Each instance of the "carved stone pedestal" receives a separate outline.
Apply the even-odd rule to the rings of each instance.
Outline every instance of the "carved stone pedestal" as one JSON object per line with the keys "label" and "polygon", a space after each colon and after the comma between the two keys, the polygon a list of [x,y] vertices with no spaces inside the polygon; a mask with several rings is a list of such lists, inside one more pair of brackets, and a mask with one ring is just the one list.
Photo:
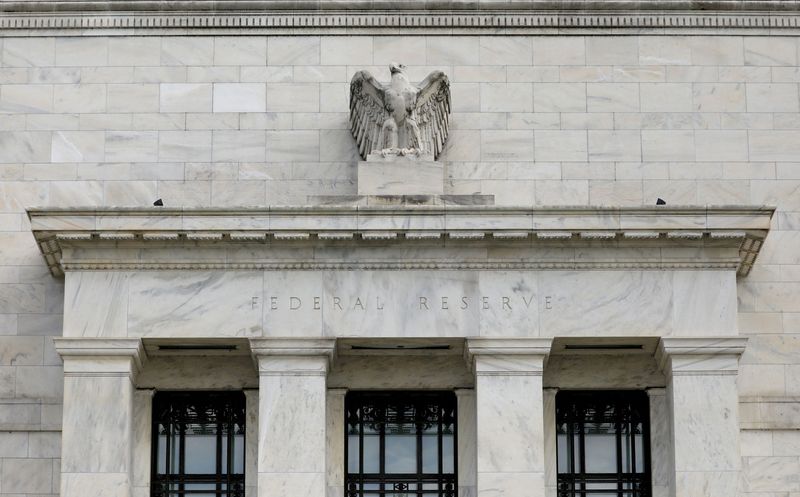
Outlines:
{"label": "carved stone pedestal", "polygon": [[373,153],[368,156],[366,161],[360,161],[358,165],[358,195],[444,195],[444,167],[442,163],[434,161],[433,155],[406,155],[392,154],[385,157],[379,153]]}

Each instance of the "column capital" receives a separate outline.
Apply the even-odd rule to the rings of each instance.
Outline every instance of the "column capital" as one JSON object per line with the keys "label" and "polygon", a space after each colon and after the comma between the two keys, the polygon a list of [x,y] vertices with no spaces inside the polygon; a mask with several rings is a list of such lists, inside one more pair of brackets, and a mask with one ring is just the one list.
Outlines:
{"label": "column capital", "polygon": [[479,337],[466,339],[465,359],[469,368],[479,375],[542,375],[545,360],[551,350],[552,338],[490,338]]}
{"label": "column capital", "polygon": [[64,361],[64,376],[116,376],[127,375],[132,377],[140,372],[147,357],[141,339],[135,338],[70,338],[54,337],[55,348]]}
{"label": "column capital", "polygon": [[336,339],[332,338],[254,338],[249,341],[254,361],[261,375],[326,375],[335,354],[336,346]]}
{"label": "column capital", "polygon": [[660,368],[668,375],[736,375],[738,371],[738,361],[746,346],[747,338],[741,337],[665,337],[660,340],[655,356],[656,361]]}

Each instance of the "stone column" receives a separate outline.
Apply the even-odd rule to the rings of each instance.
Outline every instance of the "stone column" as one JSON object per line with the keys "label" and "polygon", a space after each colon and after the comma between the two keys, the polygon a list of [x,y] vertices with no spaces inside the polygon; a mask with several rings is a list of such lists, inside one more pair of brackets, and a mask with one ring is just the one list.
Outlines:
{"label": "stone column", "polygon": [[150,497],[151,472],[152,408],[155,389],[139,389],[134,392],[133,423],[134,440],[132,478],[132,497]]}
{"label": "stone column", "polygon": [[246,442],[245,449],[245,497],[258,497],[258,488],[257,484],[258,476],[258,426],[259,418],[258,414],[259,406],[259,399],[258,390],[254,389],[245,389],[244,392],[246,400],[246,429],[245,438]]}
{"label": "stone column", "polygon": [[744,350],[746,339],[737,337],[717,338],[662,338],[656,356],[667,378],[666,401],[670,413],[672,442],[670,495],[676,497],[726,497],[738,495],[740,464],[737,375],[739,358]]}
{"label": "stone column", "polygon": [[466,341],[469,359],[476,376],[477,432],[477,497],[545,497],[544,425],[542,376],[545,360],[550,350],[552,339],[507,339],[471,338]]}
{"label": "stone column", "polygon": [[646,390],[649,400],[650,438],[652,497],[669,497],[671,476],[673,470],[671,444],[671,419],[669,407],[666,396],[666,388],[651,387]]}
{"label": "stone column", "polygon": [[326,492],[326,377],[335,348],[335,339],[250,339],[250,345],[259,372],[258,477],[258,497],[324,497]]}
{"label": "stone column", "polygon": [[346,462],[344,458],[345,430],[345,397],[347,392],[347,388],[333,388],[327,390],[327,445],[326,449],[327,457],[327,497],[344,497],[345,466]]}
{"label": "stone column", "polygon": [[458,428],[457,439],[458,445],[457,449],[458,473],[458,497],[476,497],[477,479],[476,462],[477,458],[476,435],[476,397],[474,389],[456,389],[457,403],[457,424]]}
{"label": "stone column", "polygon": [[133,404],[135,375],[139,372],[145,356],[140,339],[56,338],[55,345],[64,362],[64,392],[60,497],[131,497],[134,438]]}
{"label": "stone column", "polygon": [[544,424],[545,484],[547,497],[555,497],[557,492],[557,444],[556,421],[556,396],[558,392],[558,388],[551,388],[543,389]]}

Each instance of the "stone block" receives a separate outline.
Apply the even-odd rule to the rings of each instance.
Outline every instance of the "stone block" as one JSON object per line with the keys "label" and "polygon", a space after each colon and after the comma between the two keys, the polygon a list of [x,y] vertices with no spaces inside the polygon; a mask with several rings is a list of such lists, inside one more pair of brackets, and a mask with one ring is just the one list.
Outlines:
{"label": "stone block", "polygon": [[480,110],[483,112],[532,112],[534,108],[533,93],[533,86],[529,83],[484,83],[480,85]]}
{"label": "stone block", "polygon": [[[313,130],[282,130],[278,131],[266,131],[266,159],[270,162],[315,162],[320,160],[320,132]],[[352,138],[343,134],[341,138],[348,141],[344,143],[352,143]]]}
{"label": "stone block", "polygon": [[316,65],[320,64],[320,38],[316,36],[277,36],[268,38],[267,61],[271,66],[294,65]]}
{"label": "stone block", "polygon": [[105,140],[105,156],[107,161],[116,162],[156,162],[158,154],[158,132],[150,131],[117,131],[106,133]]}
{"label": "stone block", "polygon": [[640,92],[641,110],[644,112],[692,112],[692,86],[688,83],[642,83],[640,86]]}
{"label": "stone block", "polygon": [[643,65],[689,65],[692,63],[691,52],[691,48],[688,37],[641,36],[638,41],[639,45],[639,63]]}
{"label": "stone block", "polygon": [[389,36],[387,37],[375,37],[373,40],[373,64],[380,65],[387,65],[393,62],[398,62],[408,64],[414,63],[416,67],[421,66],[425,64],[426,44],[426,37],[414,36],[395,37]]}
{"label": "stone block", "polygon": [[694,133],[690,130],[642,130],[642,158],[646,161],[692,161],[695,157]]}
{"label": "stone block", "polygon": [[531,39],[527,37],[503,36],[481,36],[479,44],[479,54],[481,65],[495,64],[500,65],[530,65],[532,62],[532,46]]}
{"label": "stone block", "polygon": [[107,65],[108,61],[108,38],[100,37],[63,37],[55,39],[55,65],[72,67],[79,66],[90,66],[99,67]]}
{"label": "stone block", "polygon": [[2,336],[0,339],[0,365],[5,366],[22,366],[41,365],[43,361],[43,338],[32,336]]}
{"label": "stone block", "polygon": [[210,83],[162,83],[160,91],[160,106],[161,112],[211,112],[212,92],[212,87]]}
{"label": "stone block", "polygon": [[107,100],[108,112],[119,113],[137,113],[152,112],[154,113],[159,111],[159,85],[155,84],[112,84],[107,86]]}
{"label": "stone block", "polygon": [[267,83],[267,112],[318,112],[320,105],[320,98],[319,85],[306,83],[301,84]]}
{"label": "stone block", "polygon": [[29,459],[12,458],[3,460],[2,471],[3,493],[19,493],[48,494],[53,491],[52,484],[53,467],[51,459]]}
{"label": "stone block", "polygon": [[371,37],[351,36],[339,36],[337,37],[325,37],[321,39],[320,46],[320,63],[323,65],[371,65],[373,62],[373,40]]}
{"label": "stone block", "polygon": [[266,85],[262,83],[215,83],[213,86],[213,112],[217,113],[228,112],[266,112]]}
{"label": "stone block", "polygon": [[619,36],[608,37],[606,36],[593,36],[586,38],[586,63],[590,65],[637,65],[639,62],[639,50],[638,41],[635,37]]}
{"label": "stone block", "polygon": [[216,162],[219,161],[242,162],[253,161],[265,161],[266,146],[266,136],[264,131],[257,131],[222,130],[213,132],[213,143],[212,160]]}
{"label": "stone block", "polygon": [[[534,148],[533,131],[527,130],[482,130],[480,133],[480,141],[472,146],[479,146],[481,160],[502,162],[530,160],[534,153]],[[449,160],[456,160],[454,157],[448,156]],[[457,146],[465,146],[465,144],[460,144]],[[447,141],[452,141],[452,138]],[[456,144],[452,146],[455,148]]]}
{"label": "stone block", "polygon": [[564,205],[568,206],[579,205],[587,205],[589,202],[589,182],[585,180],[544,180],[535,182],[535,200],[537,205],[544,206],[551,206]]}
{"label": "stone block", "polygon": [[754,66],[797,66],[797,48],[796,40],[790,38],[774,37],[744,37],[744,64]]}
{"label": "stone block", "polygon": [[212,131],[161,131],[159,134],[158,153],[159,161],[170,162],[179,162],[210,161],[212,157]]}
{"label": "stone block", "polygon": [[358,195],[442,195],[444,191],[444,163],[433,161],[431,156],[417,158],[409,156],[403,157],[392,156],[385,159],[381,158],[379,154],[371,154],[366,161],[360,161],[358,165]]}
{"label": "stone block", "polygon": [[448,36],[430,36],[427,38],[426,53],[426,60],[428,64],[435,65],[477,65],[479,62],[480,50],[480,43],[481,39],[478,37],[462,36],[458,37]]}
{"label": "stone block", "polygon": [[349,84],[349,76],[346,66],[294,66],[293,80],[296,82],[308,82],[313,83],[332,82],[345,83]]}
{"label": "stone block", "polygon": [[51,157],[51,162],[56,163],[99,162],[104,159],[105,134],[101,131],[57,131],[52,134]]}
{"label": "stone block", "polygon": [[639,85],[634,83],[592,83],[586,85],[586,103],[588,112],[637,112],[639,109]]}
{"label": "stone block", "polygon": [[590,161],[608,161],[631,162],[641,160],[641,153],[640,132],[637,130],[616,130],[612,131],[602,130],[590,130],[588,133],[588,152]]}
{"label": "stone block", "polygon": [[211,188],[212,186],[211,204],[215,206],[229,206],[233,205],[242,206],[259,206],[264,205],[266,193],[265,185],[265,181],[212,181]]}
{"label": "stone block", "polygon": [[59,432],[35,432],[29,434],[29,456],[33,458],[59,458],[61,453],[61,437]]}
{"label": "stone block", "polygon": [[54,90],[54,99],[53,108],[56,113],[101,113],[106,112],[106,85],[98,84],[78,84],[74,85],[55,85]]}
{"label": "stone block", "polygon": [[244,65],[265,65],[267,61],[267,38],[256,36],[226,36],[226,37],[214,37],[214,64],[222,66],[227,65],[235,66]]}
{"label": "stone block", "polygon": [[193,66],[212,65],[214,52],[214,38],[208,37],[166,37],[162,39],[161,50],[161,64],[168,66]]}
{"label": "stone block", "polygon": [[[593,180],[589,182],[590,205],[615,206],[615,205],[628,206],[635,206],[642,205],[643,199],[642,182],[628,179],[622,179],[617,181],[601,180]],[[655,196],[652,201],[655,202]]]}
{"label": "stone block", "polygon": [[0,434],[0,457],[5,458],[24,458],[28,456],[28,450],[29,434],[25,432],[5,432]]}
{"label": "stone block", "polygon": [[23,37],[15,38],[11,37],[7,37],[3,39],[2,50],[2,66],[6,68],[13,67],[46,67],[53,66],[55,62],[55,42],[54,38],[45,38]]}
{"label": "stone block", "polygon": [[565,37],[556,36],[552,37],[534,37],[532,42],[533,46],[533,61],[535,65],[574,66],[581,66],[586,64],[585,46],[583,37]]}
{"label": "stone block", "polygon": [[108,57],[110,65],[131,66],[158,66],[160,63],[161,39],[154,37],[111,37],[108,41]]}
{"label": "stone block", "polygon": [[569,162],[585,162],[587,159],[587,132],[582,130],[563,130],[559,131],[543,130],[537,130],[534,134],[534,139],[535,151],[534,156],[536,161]]}
{"label": "stone block", "polygon": [[0,88],[0,112],[9,113],[29,114],[38,113],[48,113],[52,112],[53,102],[53,87],[49,85],[5,85]]}
{"label": "stone block", "polygon": [[741,112],[745,111],[746,100],[745,99],[745,85],[740,83],[694,83],[692,87],[693,110],[701,112]]}
{"label": "stone block", "polygon": [[587,101],[586,94],[586,83],[534,83],[533,98],[533,104],[535,112],[586,112]]}
{"label": "stone block", "polygon": [[755,161],[793,161],[800,157],[800,130],[753,130],[748,133],[749,144],[750,160]]}
{"label": "stone block", "polygon": [[743,37],[702,36],[688,38],[691,49],[692,64],[696,65],[727,66],[735,66],[744,64],[744,58]]}
{"label": "stone block", "polygon": [[785,83],[765,84],[754,83],[747,84],[746,96],[747,94],[747,110],[750,112],[796,112],[800,111],[800,102],[798,94],[798,85]]}

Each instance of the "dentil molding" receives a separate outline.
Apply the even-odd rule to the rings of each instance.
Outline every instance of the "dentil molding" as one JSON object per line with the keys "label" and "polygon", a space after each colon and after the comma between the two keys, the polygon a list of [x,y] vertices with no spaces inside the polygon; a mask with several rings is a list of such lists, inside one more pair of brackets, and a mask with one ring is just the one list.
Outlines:
{"label": "dentil molding", "polygon": [[181,0],[166,2],[155,0],[5,0],[0,3],[0,28],[21,35],[75,34],[174,35],[213,33],[249,34],[260,33],[313,33],[317,34],[368,33],[395,33],[399,30],[420,34],[491,33],[557,33],[564,30],[597,31],[713,32],[735,30],[773,34],[796,31],[800,25],[800,0],[531,0],[412,0],[396,1],[372,0]]}

